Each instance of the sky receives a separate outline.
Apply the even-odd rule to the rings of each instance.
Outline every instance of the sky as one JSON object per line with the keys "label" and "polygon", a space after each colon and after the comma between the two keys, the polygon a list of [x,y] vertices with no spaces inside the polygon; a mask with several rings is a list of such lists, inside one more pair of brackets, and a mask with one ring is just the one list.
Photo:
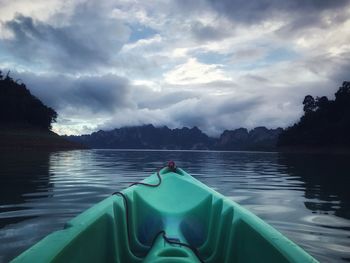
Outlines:
{"label": "sky", "polygon": [[265,126],[269,128],[287,127],[299,119],[302,114],[302,100],[307,95],[333,97],[334,93],[344,80],[350,80],[350,0],[199,0],[193,1],[145,0],[0,0],[0,69],[6,72],[11,69],[11,76],[26,84],[33,94],[58,112],[59,116],[52,129],[59,134],[87,134],[100,129],[109,130],[120,127],[147,124],[158,126],[166,125],[171,128],[197,126],[211,136],[218,136],[223,130],[244,127],[251,129],[258,126]]}

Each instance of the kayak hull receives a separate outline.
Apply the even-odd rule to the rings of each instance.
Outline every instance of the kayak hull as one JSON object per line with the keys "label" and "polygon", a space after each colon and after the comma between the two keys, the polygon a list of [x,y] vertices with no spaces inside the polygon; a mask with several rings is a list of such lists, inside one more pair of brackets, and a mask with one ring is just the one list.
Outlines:
{"label": "kayak hull", "polygon": [[272,262],[282,263],[287,262],[305,263],[318,262],[302,249],[252,213],[198,181],[181,169],[172,170],[167,167],[145,179],[143,183],[155,185],[160,182],[158,187],[150,187],[143,185],[134,185],[124,190],[118,195],[114,195],[93,206],[67,223],[63,230],[54,232],[20,255],[11,262],[17,263],[36,262],[169,262]]}

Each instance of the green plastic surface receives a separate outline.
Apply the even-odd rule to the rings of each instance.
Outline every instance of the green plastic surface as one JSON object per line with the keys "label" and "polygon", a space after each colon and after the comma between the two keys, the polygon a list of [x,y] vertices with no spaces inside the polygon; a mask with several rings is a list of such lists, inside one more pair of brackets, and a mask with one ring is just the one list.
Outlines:
{"label": "green plastic surface", "polygon": [[[12,263],[47,262],[178,262],[201,262],[192,250],[186,247],[167,243],[161,235],[156,236],[162,230],[166,231],[166,236],[197,248],[201,259],[207,262],[261,262],[278,263],[290,262],[307,263],[317,261],[299,247],[276,230],[248,211],[195,179],[178,167],[175,173],[164,167],[160,172],[162,183],[156,188],[139,185],[132,186],[122,191],[128,199],[129,211],[130,243],[129,245],[124,204],[122,197],[115,195],[108,198],[97,204],[68,222],[63,230],[57,231],[49,235],[13,260]],[[142,182],[153,184],[158,182],[157,174],[153,174]]]}

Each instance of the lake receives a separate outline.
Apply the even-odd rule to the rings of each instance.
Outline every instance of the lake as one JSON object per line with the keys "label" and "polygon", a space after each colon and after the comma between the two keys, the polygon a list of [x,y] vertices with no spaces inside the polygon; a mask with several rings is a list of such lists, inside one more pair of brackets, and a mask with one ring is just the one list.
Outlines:
{"label": "lake", "polygon": [[54,230],[62,229],[65,222],[112,193],[126,187],[132,182],[141,180],[165,165],[168,160],[173,160],[182,168],[199,180],[226,196],[239,203],[266,221],[303,248],[321,262],[350,262],[350,156],[344,155],[310,154],[291,154],[252,152],[175,151],[76,150],[51,153],[33,152],[0,152],[0,262],[7,262]]}

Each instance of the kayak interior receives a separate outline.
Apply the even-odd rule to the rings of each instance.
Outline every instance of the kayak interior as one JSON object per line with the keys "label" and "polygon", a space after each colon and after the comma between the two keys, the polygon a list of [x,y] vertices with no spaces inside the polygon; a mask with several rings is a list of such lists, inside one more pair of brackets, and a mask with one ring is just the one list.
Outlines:
{"label": "kayak interior", "polygon": [[142,181],[142,185],[134,185],[117,194],[111,196],[97,204],[71,220],[65,225],[64,229],[51,234],[13,260],[13,262],[67,262],[201,262],[280,262],[317,262],[314,258],[270,226],[244,208],[193,178],[180,168],[166,167]]}

